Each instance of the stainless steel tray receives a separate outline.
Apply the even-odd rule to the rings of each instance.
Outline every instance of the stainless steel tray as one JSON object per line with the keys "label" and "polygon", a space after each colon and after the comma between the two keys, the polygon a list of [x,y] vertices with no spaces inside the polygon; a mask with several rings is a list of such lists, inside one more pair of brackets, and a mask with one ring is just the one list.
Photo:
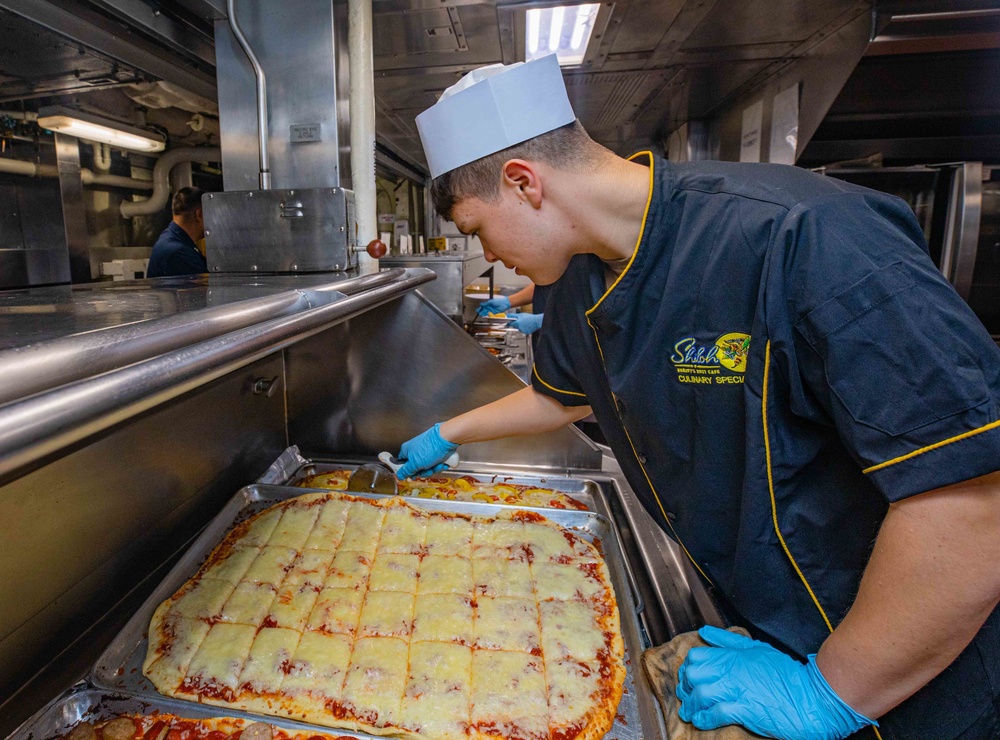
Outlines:
{"label": "stainless steel tray", "polygon": [[[500,473],[483,473],[461,465],[455,469],[438,473],[434,477],[456,478],[469,477],[484,483],[506,483],[551,489],[570,496],[592,510],[607,515],[609,510],[605,501],[603,506],[597,506],[597,499],[603,499],[603,493],[597,483],[587,479],[547,476],[508,475]],[[360,461],[309,460],[301,456],[296,448],[288,448],[257,483],[295,486],[301,481],[311,476],[338,470],[352,469],[358,466]]]}
{"label": "stainless steel tray", "polygon": [[[214,548],[236,524],[276,503],[302,494],[313,489],[258,484],[242,488],[206,528],[191,547],[101,656],[89,678],[97,687],[164,699],[142,673],[142,665],[148,646],[148,626],[155,608],[184,584],[197,570]],[[607,738],[618,740],[637,740],[658,735],[655,704],[640,672],[636,677],[633,667],[642,650],[637,612],[628,606],[634,603],[620,544],[613,524],[608,518],[595,512],[519,507],[519,510],[532,511],[562,526],[570,528],[589,541],[600,540],[619,605],[627,671],[625,689],[614,725]],[[462,513],[479,516],[493,516],[512,507],[481,503],[469,503],[428,499],[407,499],[414,505],[428,510]],[[227,709],[222,709],[227,716],[260,718],[265,716]],[[373,494],[363,497],[376,499],[388,496]],[[356,736],[378,740],[376,736],[360,734]],[[642,689],[641,694],[636,687],[637,677]],[[176,703],[190,705],[187,701],[171,700]]]}
{"label": "stainless steel tray", "polygon": [[[201,719],[217,717],[252,717],[224,708],[179,701],[160,696],[138,696],[107,691],[84,684],[77,684],[44,707],[14,731],[6,740],[53,740],[65,735],[72,727],[82,721],[99,722],[125,714],[146,715],[156,712],[169,714],[188,719]],[[317,733],[317,727],[281,718],[269,717],[266,721],[272,725],[292,732]],[[331,740],[342,737],[365,738],[369,736],[338,729],[322,728],[321,731],[331,736]]]}

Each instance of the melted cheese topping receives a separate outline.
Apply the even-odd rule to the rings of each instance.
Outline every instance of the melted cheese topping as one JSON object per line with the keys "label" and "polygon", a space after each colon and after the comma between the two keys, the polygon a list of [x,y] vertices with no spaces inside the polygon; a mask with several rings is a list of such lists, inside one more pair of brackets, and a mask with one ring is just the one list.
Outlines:
{"label": "melted cheese topping", "polygon": [[400,591],[415,594],[420,558],[416,555],[380,552],[375,559],[370,576],[368,585],[369,591]]}
{"label": "melted cheese topping", "polygon": [[624,678],[623,651],[608,574],[597,547],[531,512],[508,512],[491,519],[417,510],[397,498],[374,501],[323,493],[287,501],[235,528],[193,579],[155,611],[144,673],[167,694],[333,726],[419,738],[503,738],[507,740],[570,740],[580,734],[596,738],[610,727]]}
{"label": "melted cheese topping", "polygon": [[369,591],[366,597],[360,620],[359,633],[367,637],[409,637],[413,619],[414,597],[411,593]]}
{"label": "melted cheese topping", "polygon": [[440,593],[471,594],[473,590],[473,577],[471,561],[465,558],[456,556],[441,556],[429,555],[424,557],[420,565],[419,578],[417,589],[417,594]]}
{"label": "melted cheese topping", "polygon": [[242,582],[236,588],[225,604],[219,616],[220,621],[255,626],[260,626],[269,611],[276,594],[276,588],[269,584]]}
{"label": "melted cheese topping", "polygon": [[353,634],[357,628],[365,593],[357,589],[328,589],[321,590],[318,596],[317,602],[310,615],[307,624],[307,630],[329,633],[336,633]]}
{"label": "melted cheese topping", "polygon": [[378,548],[378,552],[419,554],[423,548],[429,516],[425,514],[407,509],[392,509],[387,513],[383,524]]}
{"label": "melted cheese topping", "polygon": [[425,594],[416,596],[414,611],[412,639],[416,641],[435,641],[460,643],[464,645],[473,645],[473,611],[472,600],[466,596],[455,594]]}
{"label": "melted cheese topping", "polygon": [[343,693],[343,701],[374,726],[384,726],[397,720],[408,669],[408,643],[402,640],[391,638],[362,638],[356,642]]}
{"label": "melted cheese topping", "polygon": [[322,507],[314,528],[307,539],[305,549],[326,549],[335,550],[340,544],[345,528],[350,505],[347,501],[327,501]]}
{"label": "melted cheese topping", "polygon": [[491,650],[510,650],[532,652],[538,652],[540,648],[538,613],[535,601],[521,599],[478,597],[474,628],[475,648]]}
{"label": "melted cheese topping", "polygon": [[494,559],[476,558],[473,562],[473,575],[476,594],[491,597],[505,597],[534,598],[533,593],[532,576],[527,562],[522,560]]}

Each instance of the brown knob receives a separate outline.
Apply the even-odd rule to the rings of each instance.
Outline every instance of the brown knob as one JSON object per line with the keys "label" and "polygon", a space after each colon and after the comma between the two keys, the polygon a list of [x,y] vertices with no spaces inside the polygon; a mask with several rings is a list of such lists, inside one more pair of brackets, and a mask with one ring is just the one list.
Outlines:
{"label": "brown knob", "polygon": [[366,250],[369,256],[375,259],[379,259],[387,254],[388,249],[385,243],[379,239],[373,239],[367,246]]}

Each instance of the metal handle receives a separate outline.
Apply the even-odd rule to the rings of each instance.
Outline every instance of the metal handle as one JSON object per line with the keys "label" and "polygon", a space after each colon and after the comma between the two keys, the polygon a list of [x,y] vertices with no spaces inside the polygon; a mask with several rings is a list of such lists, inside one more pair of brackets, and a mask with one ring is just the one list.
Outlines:
{"label": "metal handle", "polygon": [[274,396],[278,388],[278,376],[274,376],[273,378],[257,378],[254,383],[253,388],[253,393],[256,395],[265,395],[268,399]]}

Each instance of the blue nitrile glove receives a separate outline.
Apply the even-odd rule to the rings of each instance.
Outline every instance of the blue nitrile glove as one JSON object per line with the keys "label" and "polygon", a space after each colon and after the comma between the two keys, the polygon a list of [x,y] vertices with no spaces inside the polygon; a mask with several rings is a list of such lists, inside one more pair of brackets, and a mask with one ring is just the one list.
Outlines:
{"label": "blue nitrile glove", "polygon": [[406,461],[397,471],[397,476],[400,480],[415,476],[427,476],[444,470],[447,466],[442,463],[459,447],[440,436],[440,428],[441,424],[437,422],[434,426],[403,444],[397,457]]}
{"label": "blue nitrile glove", "polygon": [[681,703],[678,716],[702,730],[709,730],[732,724],[739,725],[766,737],[788,740],[840,740],[866,726],[878,724],[855,712],[834,692],[816,666],[815,655],[809,655],[807,664],[802,664],[771,646],[748,637],[710,626],[699,629],[699,636],[713,647],[691,649],[679,670],[676,694]]}
{"label": "blue nitrile glove", "polygon": [[528,335],[538,330],[542,325],[544,314],[522,313],[518,313],[513,318],[511,326],[524,334]]}
{"label": "blue nitrile glove", "polygon": [[497,296],[482,303],[477,312],[480,317],[498,313],[502,313],[508,310],[511,306],[509,298],[505,296]]}

